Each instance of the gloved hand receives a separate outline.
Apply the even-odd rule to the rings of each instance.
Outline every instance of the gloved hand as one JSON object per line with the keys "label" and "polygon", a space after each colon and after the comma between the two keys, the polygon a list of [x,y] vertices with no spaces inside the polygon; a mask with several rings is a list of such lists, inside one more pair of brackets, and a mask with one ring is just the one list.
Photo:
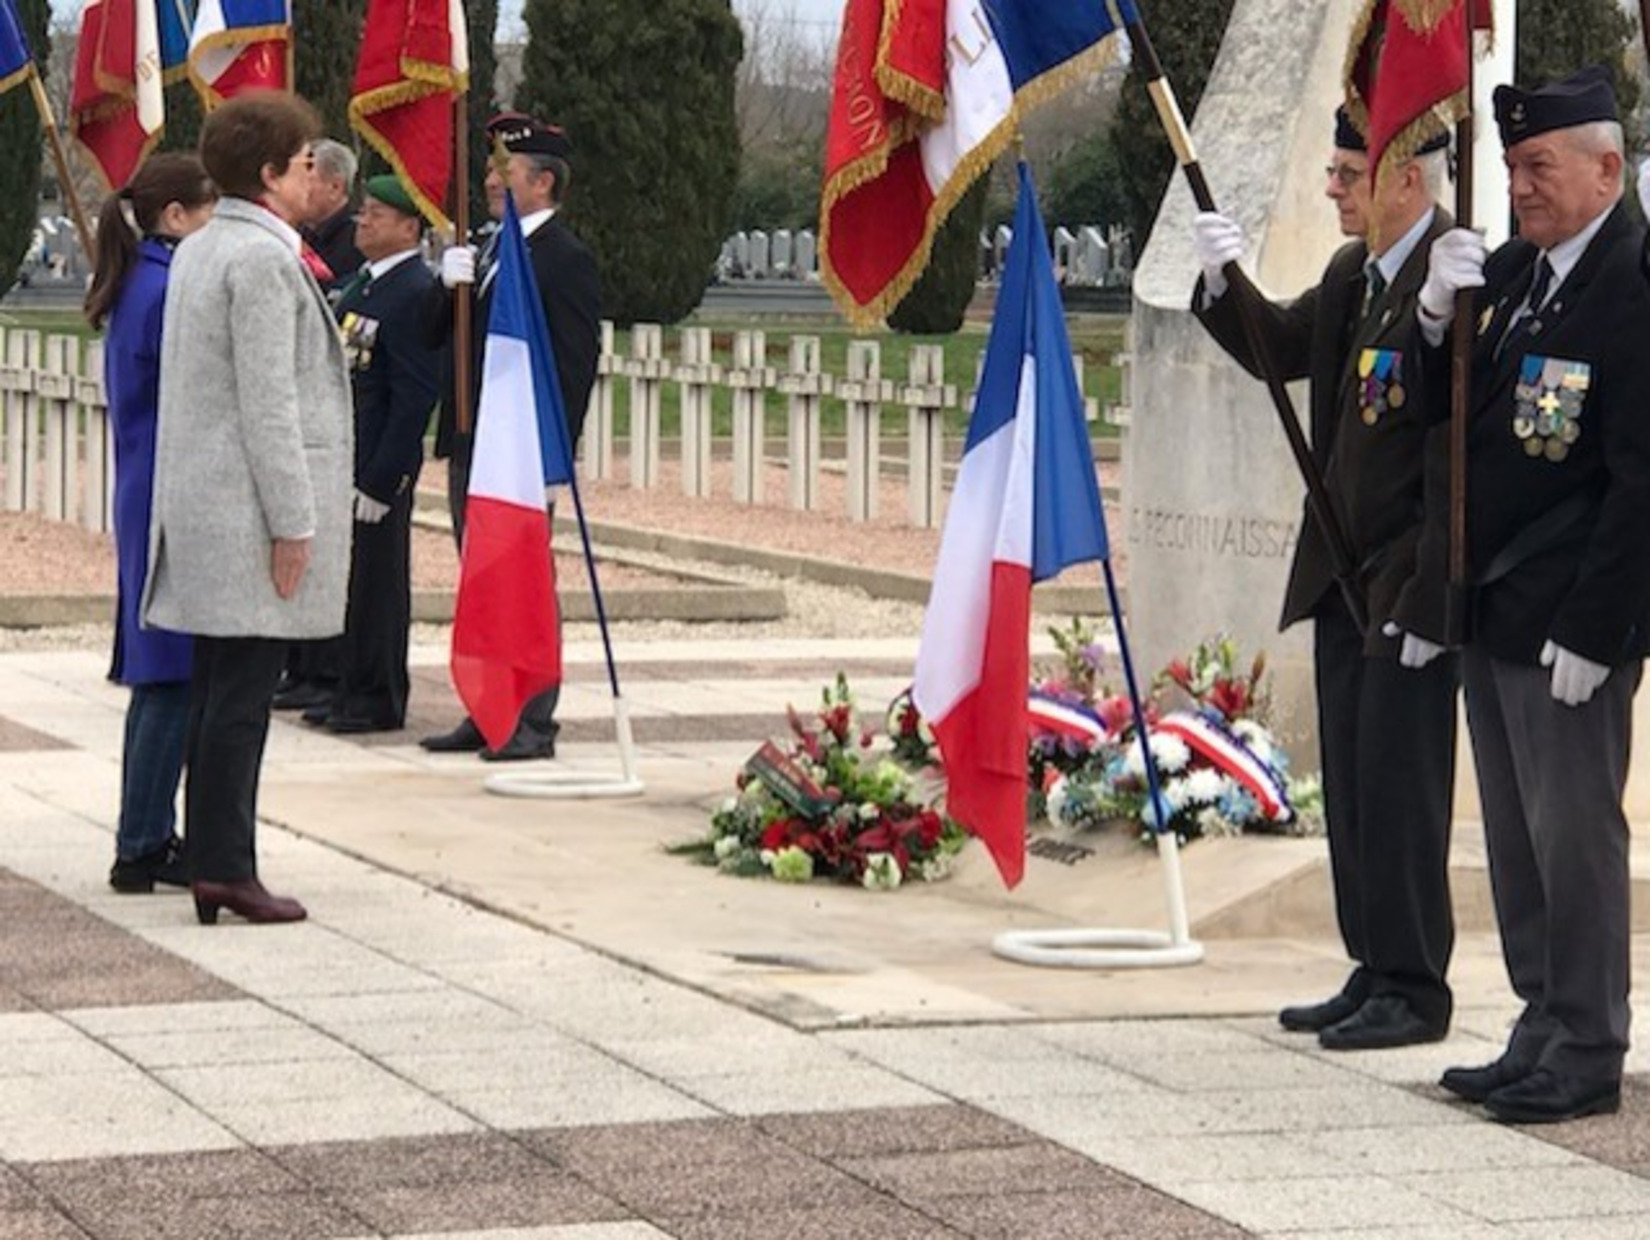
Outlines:
{"label": "gloved hand", "polygon": [[1400,665],[1406,669],[1419,670],[1424,668],[1443,653],[1445,648],[1418,635],[1406,632],[1394,622],[1388,621],[1382,627],[1382,634],[1389,638],[1402,638],[1399,657]]}
{"label": "gloved hand", "polygon": [[1540,654],[1540,664],[1551,669],[1550,693],[1553,699],[1567,706],[1575,707],[1587,703],[1607,679],[1611,669],[1607,666],[1593,662],[1547,640]]}
{"label": "gloved hand", "polygon": [[1419,295],[1419,303],[1426,316],[1435,324],[1446,326],[1454,319],[1456,294],[1461,290],[1481,288],[1484,284],[1483,268],[1488,254],[1484,238],[1478,232],[1456,227],[1441,235],[1433,244],[1430,252],[1427,276]]}
{"label": "gloved hand", "polygon": [[1639,169],[1637,186],[1640,203],[1646,214],[1650,216],[1650,159],[1646,159]]}
{"label": "gloved hand", "polygon": [[476,252],[473,247],[465,245],[453,245],[442,252],[440,264],[440,274],[443,285],[448,289],[475,284]]}
{"label": "gloved hand", "polygon": [[1241,227],[1234,221],[1216,212],[1201,212],[1195,216],[1192,227],[1194,250],[1203,271],[1205,289],[1211,299],[1217,299],[1226,293],[1227,285],[1224,269],[1227,264],[1241,259],[1245,247]]}
{"label": "gloved hand", "polygon": [[357,489],[354,494],[354,520],[364,524],[375,525],[381,522],[390,510],[390,506]]}

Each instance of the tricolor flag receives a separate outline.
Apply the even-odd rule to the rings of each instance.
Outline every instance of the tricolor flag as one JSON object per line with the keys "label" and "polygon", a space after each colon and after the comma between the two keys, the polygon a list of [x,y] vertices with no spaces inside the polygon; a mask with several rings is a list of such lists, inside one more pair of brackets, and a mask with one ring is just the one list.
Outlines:
{"label": "tricolor flag", "polygon": [[1384,171],[1414,156],[1424,143],[1446,132],[1472,111],[1469,95],[1470,31],[1494,29],[1491,0],[1365,0],[1353,28],[1345,69],[1347,111],[1367,136],[1370,166],[1377,180]]}
{"label": "tricolor flag", "polygon": [[35,69],[20,17],[15,6],[15,0],[0,0],[0,95],[27,80]]}
{"label": "tricolor flag", "polygon": [[1106,558],[1108,545],[1092,453],[1049,247],[1029,173],[1022,163],[1015,224],[967,442],[947,516],[915,671],[913,701],[936,734],[948,782],[947,812],[986,843],[1007,886],[1018,884],[1024,871],[1028,720],[1029,636],[1032,585],[1078,563]]}
{"label": "tricolor flag", "polygon": [[523,706],[533,696],[561,682],[561,650],[546,498],[547,487],[572,480],[572,463],[563,403],[544,310],[512,197],[500,229],[465,519],[450,665],[456,691],[490,746],[497,749],[510,739]]}
{"label": "tricolor flag", "polygon": [[70,108],[70,125],[75,138],[86,151],[110,189],[124,187],[159,139],[164,125],[163,72],[154,0],[88,0],[82,16]]}
{"label": "tricolor flag", "polygon": [[169,85],[184,78],[187,73],[187,61],[191,35],[195,18],[195,0],[156,0],[160,50],[165,83]]}
{"label": "tricolor flag", "polygon": [[187,57],[188,73],[208,109],[245,91],[256,89],[285,90],[291,81],[292,24],[290,0],[199,0]]}
{"label": "tricolor flag", "polygon": [[453,172],[455,96],[467,89],[469,65],[467,24],[461,0],[369,0],[349,114],[351,123],[393,167],[426,218],[440,228],[450,226],[445,210]]}
{"label": "tricolor flag", "polygon": [[[1008,144],[1022,114],[1097,68],[1113,52],[1108,37],[1116,28],[1108,0],[849,0],[845,9],[827,137],[820,240],[822,277],[846,316],[860,326],[879,321],[903,299],[927,265],[935,235],[958,201]],[[1132,0],[1112,0],[1125,23],[1135,20]]]}

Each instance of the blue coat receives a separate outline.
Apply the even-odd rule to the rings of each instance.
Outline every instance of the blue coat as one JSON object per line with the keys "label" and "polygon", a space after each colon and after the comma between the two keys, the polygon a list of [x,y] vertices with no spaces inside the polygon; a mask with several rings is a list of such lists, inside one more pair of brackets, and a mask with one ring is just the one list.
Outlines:
{"label": "blue coat", "polygon": [[162,322],[172,251],[169,245],[149,238],[140,243],[138,259],[127,277],[110,314],[105,341],[105,387],[115,442],[115,492],[114,515],[118,565],[118,608],[111,678],[128,686],[187,681],[191,673],[191,639],[184,635],[140,626],[139,611],[147,575],[155,459]]}

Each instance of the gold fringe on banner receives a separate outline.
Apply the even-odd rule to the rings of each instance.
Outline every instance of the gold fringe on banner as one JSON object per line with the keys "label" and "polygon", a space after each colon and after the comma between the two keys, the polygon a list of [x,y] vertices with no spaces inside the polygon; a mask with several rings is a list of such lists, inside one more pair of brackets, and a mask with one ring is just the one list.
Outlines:
{"label": "gold fringe on banner", "polygon": [[946,106],[943,94],[926,83],[892,68],[890,62],[893,33],[901,16],[903,0],[885,0],[875,65],[873,71],[874,78],[886,97],[897,101],[914,113],[935,123],[943,121]]}

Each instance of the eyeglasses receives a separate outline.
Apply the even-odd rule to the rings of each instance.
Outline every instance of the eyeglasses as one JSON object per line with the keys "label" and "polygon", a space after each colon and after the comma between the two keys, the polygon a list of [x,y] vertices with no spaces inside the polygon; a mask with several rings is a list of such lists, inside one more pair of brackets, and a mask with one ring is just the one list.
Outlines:
{"label": "eyeglasses", "polygon": [[1355,185],[1367,175],[1367,170],[1347,164],[1330,164],[1325,166],[1324,170],[1325,178],[1334,180],[1342,188],[1349,189]]}

